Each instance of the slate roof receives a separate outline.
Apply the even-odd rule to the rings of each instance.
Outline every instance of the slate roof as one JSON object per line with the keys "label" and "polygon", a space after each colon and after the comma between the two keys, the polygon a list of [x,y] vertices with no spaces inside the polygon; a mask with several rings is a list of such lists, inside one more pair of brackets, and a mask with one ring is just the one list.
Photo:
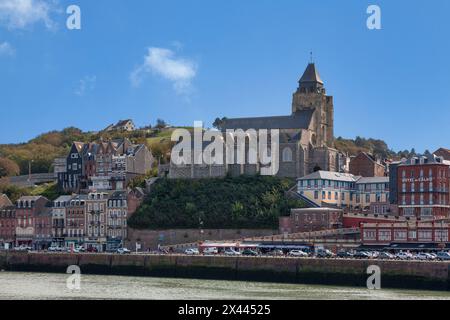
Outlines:
{"label": "slate roof", "polygon": [[303,75],[300,80],[300,84],[305,83],[312,83],[316,82],[322,84],[323,86],[324,82],[321,79],[319,74],[316,68],[314,63],[309,63]]}
{"label": "slate roof", "polygon": [[339,181],[350,182],[354,182],[360,177],[355,177],[354,175],[345,173],[341,173],[326,171],[318,171],[313,173],[299,179],[297,180],[312,180],[316,179],[329,180]]}
{"label": "slate roof", "polygon": [[363,184],[380,183],[389,183],[389,177],[362,177],[355,183],[359,184]]}
{"label": "slate roof", "polygon": [[225,120],[221,127],[222,130],[233,129],[240,129],[244,130],[253,129],[257,130],[264,129],[308,129],[311,123],[314,110],[303,110],[297,112],[292,115],[288,116],[257,117],[251,118],[239,118],[229,119]]}

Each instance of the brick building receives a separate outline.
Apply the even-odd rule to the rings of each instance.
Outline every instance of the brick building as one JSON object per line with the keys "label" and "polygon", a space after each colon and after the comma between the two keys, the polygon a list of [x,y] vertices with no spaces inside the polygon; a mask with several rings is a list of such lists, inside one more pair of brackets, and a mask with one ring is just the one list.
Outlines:
{"label": "brick building", "polygon": [[284,217],[280,218],[280,233],[292,233],[311,232],[332,229],[336,229],[342,227],[343,217],[343,210],[339,209],[325,208],[307,208],[305,209],[292,209],[289,217]]}
{"label": "brick building", "polygon": [[444,148],[440,148],[434,152],[434,155],[444,158],[444,160],[449,161],[450,161],[450,149]]}
{"label": "brick building", "polygon": [[450,211],[450,162],[443,160],[444,158],[433,156],[416,158],[405,160],[397,167],[397,182],[399,214],[403,216],[426,217],[445,218],[449,217]]}
{"label": "brick building", "polygon": [[2,206],[0,209],[0,249],[6,249],[14,247],[15,243],[16,221],[16,208],[12,204],[8,206]]}
{"label": "brick building", "polygon": [[382,177],[386,176],[386,167],[379,158],[378,160],[373,156],[365,152],[361,152],[356,156],[351,159],[349,165],[349,172],[355,176],[370,177]]}
{"label": "brick building", "polygon": [[370,223],[362,224],[361,229],[361,239],[363,245],[389,245],[393,243],[447,243],[449,239],[450,224],[442,222],[416,222],[388,223]]}
{"label": "brick building", "polygon": [[[48,210],[49,201],[47,198],[40,196],[23,196],[17,201],[16,210],[16,245],[18,246],[22,245],[32,247],[33,245],[34,238],[36,234],[36,227],[35,222],[42,220],[39,218],[35,220],[36,217],[41,216],[42,212]],[[39,231],[43,230],[39,225]]]}

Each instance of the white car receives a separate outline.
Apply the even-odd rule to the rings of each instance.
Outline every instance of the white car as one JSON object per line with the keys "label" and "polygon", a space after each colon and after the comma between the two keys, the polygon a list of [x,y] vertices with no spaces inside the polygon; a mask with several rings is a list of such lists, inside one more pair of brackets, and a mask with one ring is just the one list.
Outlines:
{"label": "white car", "polygon": [[300,250],[293,250],[291,251],[290,251],[288,255],[294,257],[308,257],[308,254]]}
{"label": "white car", "polygon": [[403,260],[411,260],[413,258],[412,254],[405,252],[400,252],[395,255],[396,259]]}
{"label": "white car", "polygon": [[218,254],[218,249],[214,247],[208,247],[203,250],[203,254],[208,255],[214,255]]}
{"label": "white car", "polygon": [[131,252],[129,249],[125,248],[119,248],[118,250],[117,248],[117,253],[122,254],[130,254]]}
{"label": "white car", "polygon": [[428,253],[424,253],[422,252],[418,254],[415,257],[415,259],[420,260],[433,260],[434,258],[433,256]]}
{"label": "white car", "polygon": [[233,249],[228,249],[224,251],[224,254],[230,256],[236,256],[241,255],[241,253]]}
{"label": "white car", "polygon": [[54,247],[52,246],[48,248],[48,251],[51,252],[55,252],[59,251],[59,248],[58,247]]}
{"label": "white car", "polygon": [[192,249],[186,249],[185,252],[186,255],[197,255],[199,254],[199,250],[195,248],[190,248]]}

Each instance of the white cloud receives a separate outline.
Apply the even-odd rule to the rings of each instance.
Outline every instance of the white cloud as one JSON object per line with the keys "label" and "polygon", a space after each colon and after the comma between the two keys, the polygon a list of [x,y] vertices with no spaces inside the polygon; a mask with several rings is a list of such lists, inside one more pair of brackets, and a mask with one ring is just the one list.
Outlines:
{"label": "white cloud", "polygon": [[186,94],[190,92],[191,88],[191,81],[195,78],[197,71],[197,64],[190,60],[185,58],[180,58],[176,56],[175,52],[169,49],[152,47],[148,49],[148,53],[144,59],[144,63],[138,67],[131,73],[130,78],[131,81],[134,86],[139,86],[147,73],[152,73],[172,82],[175,91],[179,94]]}
{"label": "white cloud", "polygon": [[79,80],[77,87],[74,92],[76,95],[80,96],[84,96],[88,91],[92,91],[95,89],[96,81],[96,76],[85,76],[83,79]]}
{"label": "white cloud", "polygon": [[56,11],[56,0],[0,0],[0,23],[10,29],[22,29],[34,24],[41,22],[49,29],[53,28],[55,24],[50,16],[53,11]]}
{"label": "white cloud", "polygon": [[4,43],[0,43],[0,56],[13,56],[15,53],[15,49],[7,42],[2,42]]}

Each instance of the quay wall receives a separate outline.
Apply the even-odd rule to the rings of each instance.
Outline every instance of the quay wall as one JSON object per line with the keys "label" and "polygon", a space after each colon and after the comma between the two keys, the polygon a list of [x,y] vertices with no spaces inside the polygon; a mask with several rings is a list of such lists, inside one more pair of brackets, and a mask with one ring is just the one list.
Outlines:
{"label": "quay wall", "polygon": [[359,260],[341,259],[311,259],[272,257],[237,257],[215,256],[155,255],[80,254],[0,252],[0,270],[11,271],[36,272],[53,272],[66,273],[67,267],[71,265],[79,266],[83,274],[118,275],[187,278],[225,280],[254,281],[288,283],[339,285],[365,287],[368,278],[367,269],[369,265],[378,265],[381,270],[381,288],[425,289],[430,290],[450,290],[450,262],[394,261]]}

